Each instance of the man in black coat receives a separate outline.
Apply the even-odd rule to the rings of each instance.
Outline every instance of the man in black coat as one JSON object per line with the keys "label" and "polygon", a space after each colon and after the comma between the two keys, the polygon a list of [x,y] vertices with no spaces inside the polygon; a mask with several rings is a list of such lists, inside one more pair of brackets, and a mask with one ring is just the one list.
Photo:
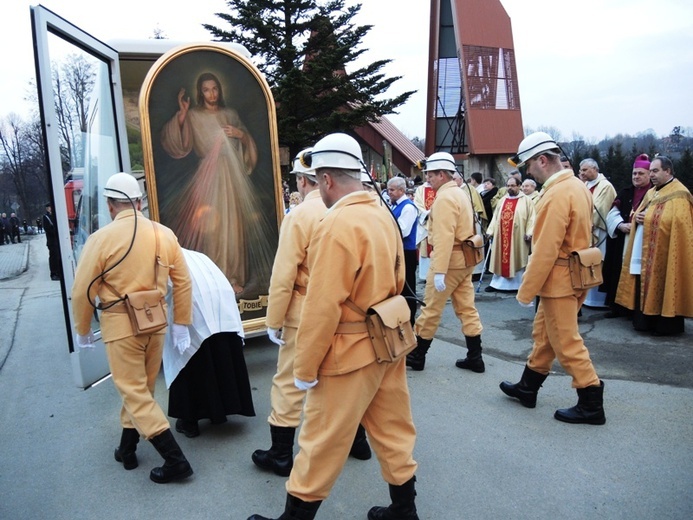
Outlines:
{"label": "man in black coat", "polygon": [[2,245],[11,243],[10,236],[11,238],[11,227],[8,219],[6,213],[2,213],[0,216],[0,227],[3,233],[0,233],[1,241]]}
{"label": "man in black coat", "polygon": [[18,217],[17,217],[15,213],[11,213],[9,221],[10,225],[10,235],[12,243],[15,243],[15,238],[17,243],[21,243],[20,230],[20,221]]}
{"label": "man in black coat", "polygon": [[60,254],[57,230],[52,213],[52,207],[50,203],[45,204],[46,213],[43,216],[42,222],[46,238],[46,244],[49,251],[49,265],[51,280],[60,280],[61,275]]}

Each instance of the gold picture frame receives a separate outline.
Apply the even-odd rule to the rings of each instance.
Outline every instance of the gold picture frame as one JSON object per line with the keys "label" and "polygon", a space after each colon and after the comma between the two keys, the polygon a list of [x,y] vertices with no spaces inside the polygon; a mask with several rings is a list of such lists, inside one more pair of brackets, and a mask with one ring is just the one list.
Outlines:
{"label": "gold picture frame", "polygon": [[275,106],[269,86],[260,72],[248,59],[232,49],[218,44],[206,43],[179,46],[163,54],[150,68],[140,89],[139,108],[143,156],[150,217],[174,230],[182,247],[202,252],[211,258],[235,287],[245,333],[264,329],[270,275],[278,240],[279,228],[284,214]]}

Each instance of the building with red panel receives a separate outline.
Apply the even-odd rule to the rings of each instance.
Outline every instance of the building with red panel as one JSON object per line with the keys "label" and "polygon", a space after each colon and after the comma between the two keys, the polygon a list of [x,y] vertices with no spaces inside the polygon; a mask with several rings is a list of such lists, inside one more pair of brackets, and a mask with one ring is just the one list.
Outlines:
{"label": "building with red panel", "polygon": [[505,160],[514,153],[523,137],[523,130],[515,56],[510,18],[499,0],[431,0],[426,132],[426,155],[439,151],[445,151],[453,154],[467,177],[472,171],[479,171],[485,176],[504,178],[511,169]]}

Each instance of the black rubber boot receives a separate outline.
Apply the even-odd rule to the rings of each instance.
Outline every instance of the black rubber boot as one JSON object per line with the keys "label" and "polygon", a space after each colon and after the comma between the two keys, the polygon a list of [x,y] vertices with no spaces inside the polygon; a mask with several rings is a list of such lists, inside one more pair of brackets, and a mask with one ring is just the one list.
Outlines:
{"label": "black rubber boot", "polygon": [[578,398],[578,402],[576,406],[570,408],[557,410],[553,416],[560,421],[575,424],[580,424],[603,425],[606,421],[603,405],[603,397],[604,383],[600,380],[600,385],[577,389]]}
{"label": "black rubber boot", "polygon": [[485,370],[485,365],[482,358],[481,335],[477,336],[465,336],[466,344],[468,351],[466,358],[457,360],[456,365],[458,368],[470,370],[477,373],[483,373]]}
{"label": "black rubber boot", "polygon": [[369,460],[372,456],[371,450],[367,438],[365,429],[360,423],[359,425],[349,455],[359,460]]}
{"label": "black rubber boot", "polygon": [[165,461],[163,466],[152,469],[150,473],[150,479],[157,483],[167,483],[172,481],[185,479],[194,473],[189,463],[183,454],[170,429],[167,429],[162,433],[150,439],[151,442],[159,454],[163,457]]}
{"label": "black rubber boot", "polygon": [[411,353],[406,356],[406,365],[416,371],[420,371],[424,370],[426,355],[431,345],[432,339],[424,339],[416,335],[417,342],[417,346]]}
{"label": "black rubber boot", "polygon": [[270,425],[270,429],[272,444],[269,450],[256,450],[252,455],[253,462],[260,468],[273,471],[277,475],[285,477],[289,475],[293,466],[293,451],[295,431],[297,429],[290,427],[281,427]]}
{"label": "black rubber boot", "polygon": [[322,502],[323,501],[309,502],[305,502],[294,496],[287,494],[286,504],[284,513],[276,519],[273,519],[256,514],[251,516],[246,520],[313,520]]}
{"label": "black rubber boot", "polygon": [[500,388],[506,395],[519,399],[521,404],[528,408],[535,408],[538,391],[547,377],[547,376],[534,371],[527,366],[525,366],[521,379],[517,384],[513,384],[507,381],[500,382]]}
{"label": "black rubber boot", "polygon": [[136,454],[136,448],[139,441],[139,434],[135,428],[123,428],[119,447],[115,449],[114,457],[117,462],[121,462],[125,470],[131,470],[138,467],[138,462]]}
{"label": "black rubber boot", "polygon": [[197,420],[180,419],[176,419],[175,428],[177,432],[182,433],[188,438],[192,438],[196,437],[200,435],[199,425]]}
{"label": "black rubber boot", "polygon": [[390,506],[386,507],[377,506],[370,509],[367,516],[369,520],[419,520],[415,504],[415,498],[416,494],[415,487],[415,482],[416,478],[412,477],[409,481],[399,486],[389,485],[389,490],[392,503]]}

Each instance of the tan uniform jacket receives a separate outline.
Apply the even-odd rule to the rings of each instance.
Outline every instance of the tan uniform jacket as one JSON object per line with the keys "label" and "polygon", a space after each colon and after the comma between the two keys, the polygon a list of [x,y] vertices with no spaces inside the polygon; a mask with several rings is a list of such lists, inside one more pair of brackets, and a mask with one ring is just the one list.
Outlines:
{"label": "tan uniform jacket", "polygon": [[429,216],[429,239],[434,249],[430,269],[437,274],[445,274],[450,269],[461,269],[467,267],[460,245],[475,233],[474,229],[473,210],[469,197],[462,192],[454,181],[449,181],[439,188]]}
{"label": "tan uniform jacket", "polygon": [[[91,235],[85,245],[78,262],[72,293],[73,313],[77,334],[86,335],[89,331],[94,310],[87,298],[87,290],[92,281],[122,258],[130,246],[135,222],[133,210],[123,210],[108,224]],[[123,261],[92,285],[89,292],[92,303],[97,295],[104,306],[120,298],[114,291],[119,292],[121,296],[131,292],[154,289],[155,259],[156,244],[152,222],[137,211],[137,235],[132,248]],[[169,228],[157,223],[160,261],[156,286],[163,296],[167,293],[169,276],[173,283],[174,323],[188,325],[192,323],[191,282],[186,262],[175,235]],[[133,335],[128,314],[104,311],[101,315],[101,332],[104,342],[110,342]],[[166,333],[164,328],[159,334]]]}
{"label": "tan uniform jacket", "polygon": [[606,222],[606,218],[613,204],[613,202],[617,194],[615,189],[611,183],[600,173],[598,177],[599,181],[592,192],[594,208],[593,215],[593,226],[598,229],[605,230],[607,229]]}
{"label": "tan uniform jacket", "polygon": [[532,252],[516,298],[521,302],[530,303],[537,294],[543,297],[564,297],[575,293],[572,287],[568,267],[554,265],[558,258],[567,259],[572,251],[588,248],[591,244],[592,212],[592,196],[582,181],[575,177],[572,170],[563,170],[550,182],[546,183],[536,204],[536,217],[532,245]]}
{"label": "tan uniform jacket", "polygon": [[403,248],[396,222],[386,207],[367,192],[356,192],[340,199],[327,213],[317,228],[309,246],[309,261],[310,279],[297,334],[294,376],[300,380],[313,381],[320,375],[336,375],[349,373],[376,361],[371,342],[366,332],[353,334],[334,334],[340,322],[363,322],[364,318],[343,304],[349,298],[362,310],[402,292],[405,276]]}
{"label": "tan uniform jacket", "polygon": [[308,246],[315,229],[325,214],[326,208],[317,189],[307,194],[303,202],[297,206],[285,216],[281,227],[277,251],[273,265],[269,291],[269,300],[266,319],[267,327],[278,329],[285,325],[291,327],[298,327],[301,308],[305,295],[294,289],[295,285],[305,290],[308,282],[308,269],[306,261]]}

